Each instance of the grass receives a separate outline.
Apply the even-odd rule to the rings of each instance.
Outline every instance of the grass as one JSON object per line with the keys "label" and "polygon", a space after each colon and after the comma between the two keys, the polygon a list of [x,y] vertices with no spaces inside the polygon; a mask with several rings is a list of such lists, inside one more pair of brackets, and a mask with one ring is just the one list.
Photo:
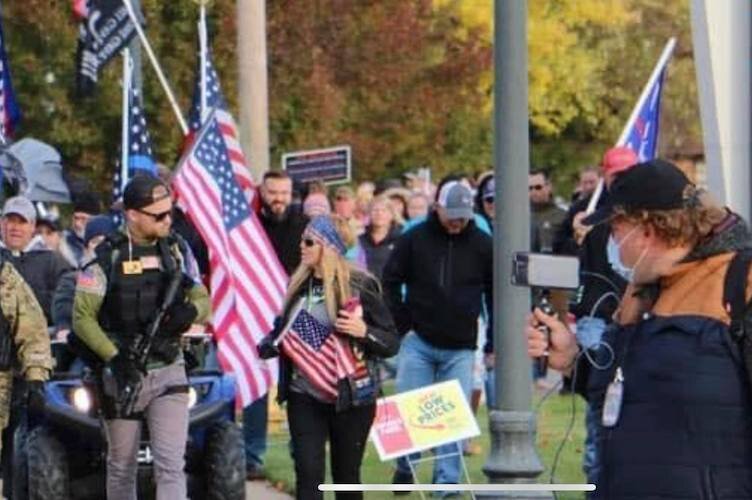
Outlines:
{"label": "grass", "polygon": [[[581,483],[585,480],[581,468],[584,437],[584,404],[580,396],[575,396],[574,402],[576,409],[575,419],[571,434],[565,443],[563,439],[572,419],[573,398],[554,393],[542,403],[538,412],[538,432],[537,436],[538,452],[547,470],[538,478],[538,482],[548,482],[554,458],[558,448],[564,442],[556,471],[556,483]],[[285,429],[286,422],[270,428],[269,447],[266,456],[266,471],[270,481],[279,489],[292,493],[294,489],[294,472],[288,449],[288,435]],[[472,483],[488,483],[482,469],[490,448],[488,426],[488,413],[483,405],[478,414],[478,422],[483,434],[477,439],[483,450],[481,454],[465,458]],[[361,475],[363,483],[390,483],[394,469],[392,462],[381,462],[374,448],[370,443],[364,455]],[[419,465],[419,482],[430,483],[432,465],[431,461]],[[366,493],[365,499],[389,499],[394,498],[391,493]],[[584,498],[582,493],[559,493],[558,500],[571,500]],[[421,498],[417,492],[408,496],[398,497],[412,500]],[[536,407],[541,399],[538,395],[535,400]],[[334,494],[328,494],[327,499],[334,498]],[[464,498],[470,498],[468,493]]]}

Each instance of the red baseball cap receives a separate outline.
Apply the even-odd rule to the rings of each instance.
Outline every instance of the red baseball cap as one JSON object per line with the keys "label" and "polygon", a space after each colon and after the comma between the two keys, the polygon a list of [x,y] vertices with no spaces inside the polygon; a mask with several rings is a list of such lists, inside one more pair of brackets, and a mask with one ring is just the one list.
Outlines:
{"label": "red baseball cap", "polygon": [[634,151],[628,147],[624,146],[619,146],[608,149],[605,153],[602,160],[601,166],[603,173],[614,174],[625,170],[638,163],[638,157]]}

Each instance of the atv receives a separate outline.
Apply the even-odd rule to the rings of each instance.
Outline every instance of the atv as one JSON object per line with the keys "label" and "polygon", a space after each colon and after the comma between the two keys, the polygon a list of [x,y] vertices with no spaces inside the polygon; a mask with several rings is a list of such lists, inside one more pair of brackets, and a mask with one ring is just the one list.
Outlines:
{"label": "atv", "polygon": [[[24,421],[14,435],[12,465],[12,498],[20,500],[76,500],[105,498],[106,444],[96,381],[90,369],[85,368],[82,374],[67,372],[55,373],[45,387],[46,405],[44,416],[33,423]],[[206,367],[203,362],[189,370],[189,432],[186,453],[186,472],[190,499],[239,500],[245,499],[245,458],[242,432],[235,420],[236,398],[234,376]],[[154,498],[156,487],[153,475],[153,458],[147,428],[144,422],[138,456],[138,498]],[[210,342],[210,335],[195,334],[190,336],[187,355],[203,354]],[[56,344],[54,351],[62,348]]]}

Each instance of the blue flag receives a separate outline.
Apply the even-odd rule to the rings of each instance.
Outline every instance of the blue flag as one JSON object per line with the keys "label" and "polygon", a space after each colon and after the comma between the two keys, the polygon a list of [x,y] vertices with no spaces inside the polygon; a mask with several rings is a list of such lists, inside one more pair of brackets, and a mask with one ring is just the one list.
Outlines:
{"label": "blue flag", "polygon": [[657,147],[659,127],[661,97],[666,68],[664,67],[659,76],[654,83],[634,120],[629,126],[629,128],[624,145],[635,151],[640,162],[643,162],[655,158]]}
{"label": "blue flag", "polygon": [[5,38],[2,28],[2,24],[0,21],[0,131],[5,138],[11,137],[15,129],[16,125],[21,119],[21,112],[16,99],[11,80],[10,69],[7,56]]}
{"label": "blue flag", "polygon": [[[128,178],[124,180],[121,177],[121,160],[117,162],[117,167],[113,181],[113,203],[121,198],[127,180],[136,175],[148,175],[157,176],[157,170],[153,155],[151,139],[148,130],[143,103],[140,93],[137,89],[131,86],[129,94],[128,116]],[[113,220],[118,225],[123,222],[118,213],[113,215]]]}

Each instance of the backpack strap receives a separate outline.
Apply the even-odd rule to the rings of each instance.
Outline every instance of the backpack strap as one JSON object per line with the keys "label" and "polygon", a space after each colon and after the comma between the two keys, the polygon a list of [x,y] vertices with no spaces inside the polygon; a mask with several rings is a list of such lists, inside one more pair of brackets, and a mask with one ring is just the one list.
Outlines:
{"label": "backpack strap", "polygon": [[746,291],[749,273],[752,262],[752,249],[744,249],[737,252],[731,261],[727,269],[724,284],[724,289],[723,304],[731,319],[730,332],[733,339],[740,342],[745,337],[745,316],[750,304],[746,302]]}

